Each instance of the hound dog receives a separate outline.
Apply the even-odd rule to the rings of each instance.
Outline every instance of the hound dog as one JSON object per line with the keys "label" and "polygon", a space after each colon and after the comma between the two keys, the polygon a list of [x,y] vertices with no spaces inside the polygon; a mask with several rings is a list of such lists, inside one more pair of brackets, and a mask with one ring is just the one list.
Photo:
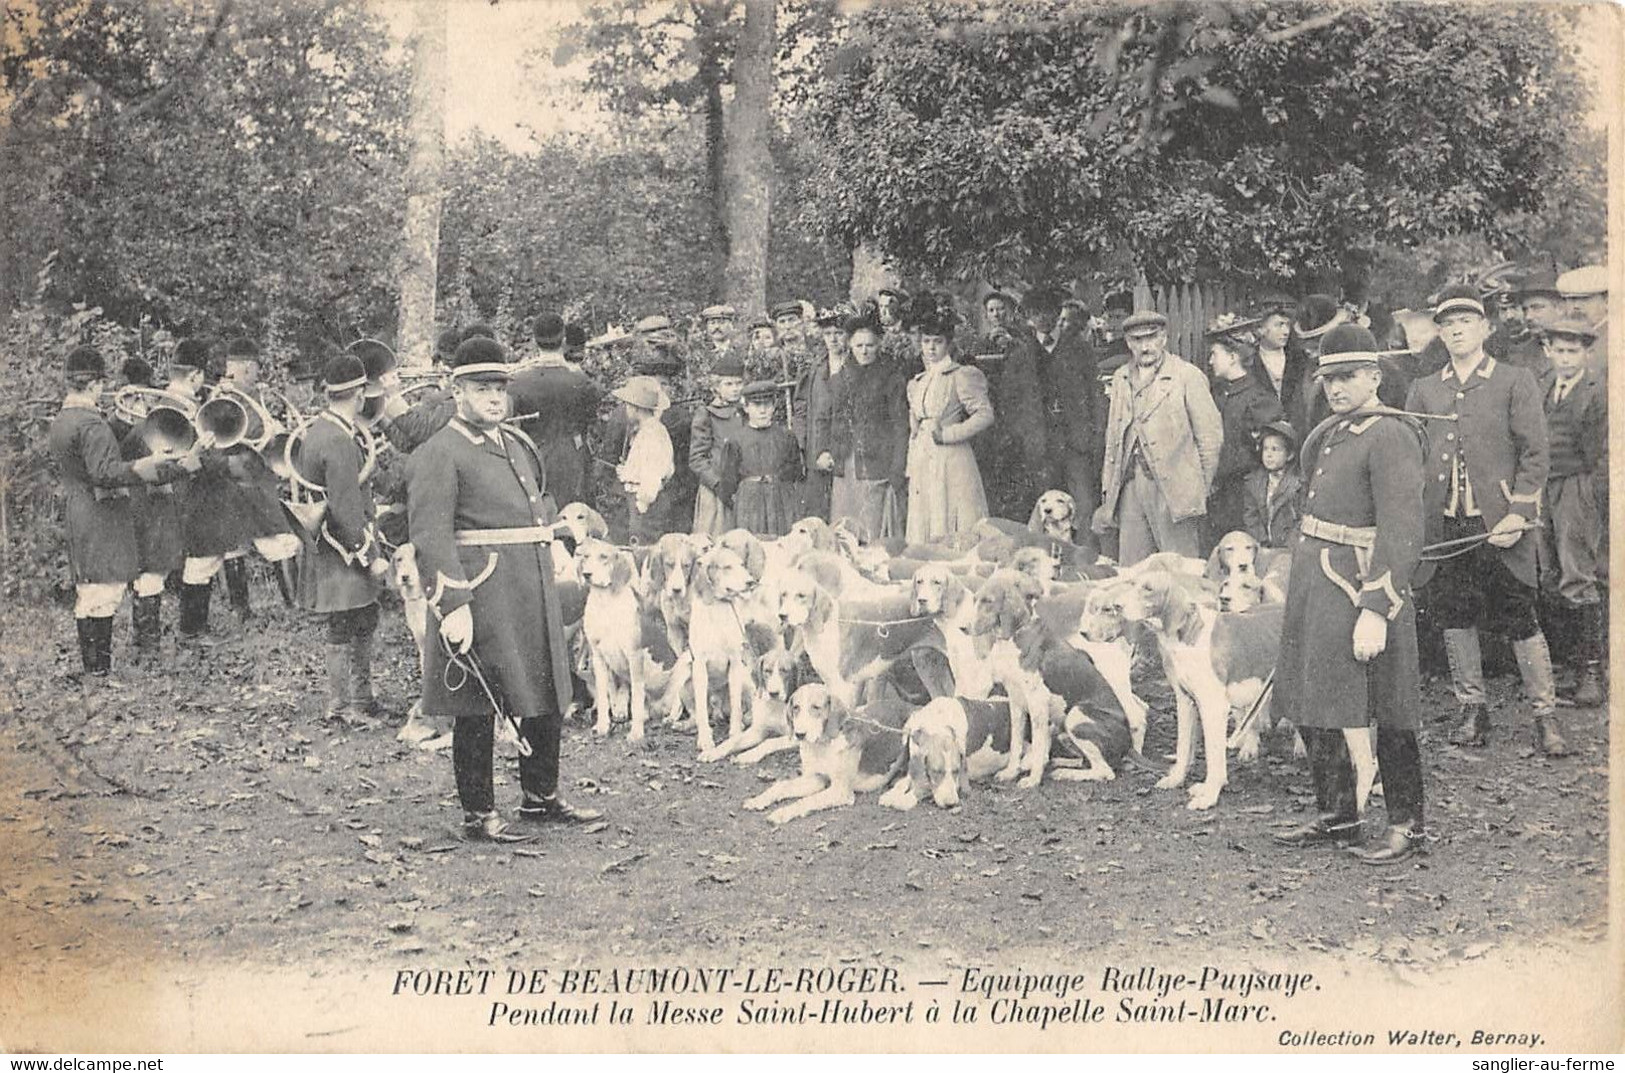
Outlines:
{"label": "hound dog", "polygon": [[1004,698],[984,700],[941,695],[913,713],[904,726],[904,755],[900,757],[891,787],[878,800],[882,806],[905,811],[912,810],[927,794],[940,809],[956,808],[971,782],[985,780],[1006,767],[1010,750],[1008,700]]}
{"label": "hound dog", "polygon": [[581,574],[588,590],[580,630],[591,659],[596,711],[595,734],[607,736],[614,718],[630,717],[629,742],[643,742],[650,694],[660,690],[661,707],[669,709],[679,703],[675,695],[682,687],[669,670],[676,660],[634,583],[635,564],[629,552],[597,539],[590,539],[577,550]]}
{"label": "hound dog", "polygon": [[[642,590],[660,615],[668,644],[677,655],[678,663],[674,671],[677,689],[685,688],[690,679],[691,667],[689,635],[692,594],[691,585],[695,564],[701,554],[711,546],[709,536],[672,533],[661,536],[644,561]],[[681,719],[683,708],[678,706],[673,708],[667,722],[674,724]]]}
{"label": "hound dog", "polygon": [[813,550],[796,556],[791,568],[810,575],[823,587],[838,599],[886,600],[901,591],[896,585],[876,583],[865,577],[852,562],[838,554]]}
{"label": "hound dog", "polygon": [[900,701],[869,705],[856,712],[824,684],[807,684],[797,689],[790,701],[790,722],[799,752],[800,774],[777,782],[743,803],[745,808],[756,812],[787,801],[767,816],[777,826],[820,810],[851,806],[857,793],[874,792],[884,788],[902,750],[902,729],[913,709]]}
{"label": "hound dog", "polygon": [[[1040,668],[1023,659],[1023,648],[1031,647],[1041,626],[1033,616],[1033,608],[1042,593],[1036,581],[1012,570],[998,570],[987,580],[974,597],[974,615],[970,631],[975,636],[990,636],[989,661],[995,684],[1002,686],[1009,700],[1009,727],[1010,749],[1006,766],[997,773],[998,781],[1009,781],[1027,771],[1020,784],[1024,787],[1036,786],[1041,780],[1049,761],[1051,692],[1045,686]],[[1029,723],[1031,727],[1031,746],[1025,749]]]}
{"label": "hound dog", "polygon": [[1067,638],[1069,644],[1088,655],[1122,707],[1130,728],[1132,747],[1136,753],[1142,752],[1148,720],[1148,705],[1133,691],[1132,678],[1134,647],[1132,639],[1125,631],[1123,617],[1114,610],[1121,599],[1120,587],[1124,582],[1112,581],[1097,584],[1088,591],[1073,630]]}
{"label": "hound dog", "polygon": [[1187,589],[1165,574],[1154,572],[1141,576],[1122,589],[1118,610],[1126,620],[1147,623],[1156,638],[1165,674],[1176,695],[1177,724],[1175,765],[1158,784],[1161,789],[1183,786],[1193,759],[1196,723],[1200,722],[1206,766],[1205,778],[1191,788],[1187,808],[1199,810],[1212,808],[1227,780],[1226,734],[1231,708],[1250,709],[1259,699],[1274,667],[1284,608],[1261,607],[1245,615],[1222,613],[1195,600]]}
{"label": "hound dog", "polygon": [[[935,628],[935,636],[925,637],[913,651],[915,669],[933,697],[949,695],[972,699],[990,697],[994,683],[992,670],[986,658],[978,653],[968,631],[974,621],[974,603],[971,589],[964,580],[939,564],[927,564],[913,576],[910,589],[910,609],[913,615],[928,617]],[[937,648],[932,642],[939,641],[947,680],[935,672],[935,661],[924,662],[922,648]]]}
{"label": "hound dog", "polygon": [[[1259,703],[1256,713],[1232,711],[1239,716],[1226,745],[1236,750],[1238,760],[1245,763],[1256,762],[1261,750],[1261,736],[1264,730],[1285,726],[1294,732],[1294,755],[1300,758],[1306,755],[1306,749],[1291,720],[1277,716],[1271,721],[1272,712],[1266,700]],[[1381,791],[1375,784],[1378,775],[1375,758],[1375,730],[1369,727],[1345,729],[1345,741],[1356,771],[1357,805],[1362,814],[1370,794]],[[1250,574],[1236,574],[1221,583],[1219,594],[1219,610],[1242,614],[1267,604],[1267,587],[1264,580]]]}
{"label": "hound dog", "polygon": [[838,598],[805,569],[795,569],[783,580],[778,601],[778,620],[788,636],[788,648],[797,656],[805,654],[815,673],[849,707],[859,704],[859,691],[885,672],[930,630],[930,619],[911,614],[908,592],[888,589],[875,596]]}
{"label": "hound dog", "polygon": [[1290,574],[1290,554],[1280,549],[1265,548],[1251,535],[1243,531],[1233,531],[1221,537],[1210,554],[1204,572],[1204,577],[1218,584],[1232,578],[1257,578],[1263,587],[1264,602],[1283,603]]}
{"label": "hound dog", "polygon": [[780,646],[760,656],[755,667],[758,688],[750,697],[748,727],[742,734],[728,738],[697,758],[701,762],[708,763],[731,757],[736,764],[755,764],[767,756],[796,746],[788,714],[788,702],[799,683],[799,662]]}
{"label": "hound dog", "polygon": [[1071,494],[1059,489],[1051,489],[1042,493],[1037,499],[1027,523],[1028,530],[1053,540],[1074,544],[1078,518],[1076,500]]}
{"label": "hound dog", "polygon": [[[580,546],[593,539],[603,540],[608,538],[608,524],[600,513],[585,503],[577,501],[567,504],[558,511],[557,520],[568,528],[579,552]],[[556,580],[567,578],[579,578],[579,564],[562,543],[557,541],[550,545]]]}
{"label": "hound dog", "polygon": [[761,616],[749,607],[758,584],[737,552],[717,545],[702,553],[694,565],[688,635],[698,748],[702,754],[716,748],[710,720],[709,694],[714,675],[726,680],[729,739],[743,733],[745,695],[760,642],[762,652],[775,646],[772,638],[759,638]]}

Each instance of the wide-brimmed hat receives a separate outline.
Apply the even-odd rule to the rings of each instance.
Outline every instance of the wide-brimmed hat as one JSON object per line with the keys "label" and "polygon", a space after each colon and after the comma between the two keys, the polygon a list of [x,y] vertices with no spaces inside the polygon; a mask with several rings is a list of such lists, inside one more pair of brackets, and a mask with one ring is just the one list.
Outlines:
{"label": "wide-brimmed hat", "polygon": [[1206,340],[1210,342],[1253,342],[1251,333],[1261,322],[1261,317],[1244,318],[1234,312],[1226,312],[1220,314],[1211,321],[1205,334]]}
{"label": "wide-brimmed hat", "polygon": [[630,405],[658,414],[670,406],[670,399],[662,385],[655,378],[647,376],[634,376],[612,392],[613,397]]}
{"label": "wide-brimmed hat", "polygon": [[1593,344],[1597,338],[1596,329],[1582,316],[1566,315],[1541,325],[1537,329],[1545,338],[1555,337],[1576,339],[1586,346]]}
{"label": "wide-brimmed hat", "polygon": [[1125,338],[1140,335],[1150,335],[1167,328],[1168,321],[1166,316],[1154,310],[1143,310],[1131,314],[1122,321],[1121,332]]}
{"label": "wide-brimmed hat", "polygon": [[479,382],[511,380],[510,357],[506,348],[494,339],[482,336],[473,336],[460,344],[449,362],[452,379]]}
{"label": "wide-brimmed hat", "polygon": [[1290,422],[1284,419],[1279,419],[1265,423],[1259,428],[1255,436],[1256,445],[1262,447],[1265,438],[1272,435],[1277,436],[1285,440],[1293,454],[1297,453],[1299,446],[1298,436],[1295,428]]}
{"label": "wide-brimmed hat", "polygon": [[1545,268],[1535,270],[1525,275],[1512,291],[1512,297],[1519,302],[1528,297],[1544,295],[1556,298],[1562,297],[1562,293],[1558,287],[1558,274],[1553,270]]}
{"label": "wide-brimmed hat", "polygon": [[1444,289],[1437,297],[1432,313],[1433,321],[1438,322],[1450,313],[1463,312],[1475,313],[1482,318],[1487,316],[1484,305],[1474,287],[1466,285],[1454,285]]}
{"label": "wide-brimmed hat", "polygon": [[1316,375],[1321,376],[1344,372],[1363,366],[1380,367],[1377,342],[1370,330],[1357,324],[1341,323],[1326,332],[1321,343]]}

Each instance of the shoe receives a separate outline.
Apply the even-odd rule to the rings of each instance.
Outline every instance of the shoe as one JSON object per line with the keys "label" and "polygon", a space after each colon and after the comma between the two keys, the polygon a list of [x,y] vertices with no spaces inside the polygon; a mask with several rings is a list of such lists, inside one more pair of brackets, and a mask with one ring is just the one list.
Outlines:
{"label": "shoe", "polygon": [[1275,833],[1272,837],[1278,844],[1302,848],[1318,845],[1336,845],[1349,846],[1358,844],[1363,839],[1363,829],[1360,820],[1334,822],[1325,817],[1318,817],[1311,822],[1287,831]]}
{"label": "shoe", "polygon": [[488,813],[466,814],[460,829],[460,834],[464,841],[476,842],[500,843],[504,844],[522,842],[531,840],[532,836],[511,831],[506,823],[499,818],[495,812]]}
{"label": "shoe", "polygon": [[1537,748],[1548,757],[1567,757],[1571,751],[1561,733],[1557,717],[1553,714],[1534,717],[1534,731]]}
{"label": "shoe", "polygon": [[1483,747],[1488,745],[1490,722],[1487,706],[1475,704],[1463,706],[1460,722],[1448,737],[1450,744],[1466,746]]}
{"label": "shoe", "polygon": [[556,795],[540,799],[526,799],[516,811],[520,819],[531,822],[576,823],[588,823],[601,818],[602,812],[598,810],[574,806]]}
{"label": "shoe", "polygon": [[1573,703],[1579,707],[1591,708],[1601,706],[1605,700],[1599,663],[1587,662],[1581,670],[1572,697]]}
{"label": "shoe", "polygon": [[1422,832],[1405,826],[1391,827],[1373,848],[1358,848],[1350,847],[1349,851],[1363,863],[1376,866],[1395,864],[1421,853],[1424,837]]}

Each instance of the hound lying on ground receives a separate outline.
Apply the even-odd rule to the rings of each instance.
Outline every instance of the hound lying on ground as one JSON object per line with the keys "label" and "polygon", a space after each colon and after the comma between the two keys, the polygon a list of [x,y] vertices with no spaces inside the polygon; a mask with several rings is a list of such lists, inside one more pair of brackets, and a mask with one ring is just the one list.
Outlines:
{"label": "hound lying on ground", "polygon": [[850,806],[859,792],[875,792],[884,787],[902,748],[902,728],[912,710],[907,704],[889,703],[867,706],[856,713],[822,684],[802,685],[790,699],[790,721],[799,751],[800,775],[776,782],[744,803],[746,810],[759,811],[789,801],[769,814],[768,820],[777,826],[820,810]]}

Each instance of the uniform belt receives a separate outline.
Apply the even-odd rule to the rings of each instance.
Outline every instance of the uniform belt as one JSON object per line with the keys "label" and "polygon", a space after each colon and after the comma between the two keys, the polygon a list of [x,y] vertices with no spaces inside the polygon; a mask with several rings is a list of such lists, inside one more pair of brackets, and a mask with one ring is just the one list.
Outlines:
{"label": "uniform belt", "polygon": [[129,489],[125,487],[98,487],[92,489],[93,496],[96,501],[104,501],[110,499],[127,498],[131,495]]}
{"label": "uniform belt", "polygon": [[1306,514],[1301,519],[1300,529],[1302,534],[1332,543],[1366,549],[1373,549],[1376,536],[1376,527],[1347,526],[1328,522]]}
{"label": "uniform belt", "polygon": [[527,527],[462,530],[454,531],[454,543],[458,546],[484,546],[509,545],[551,544],[554,538],[552,526],[533,526]]}
{"label": "uniform belt", "polygon": [[779,480],[776,475],[761,475],[759,476],[746,476],[740,478],[740,483],[775,483]]}

